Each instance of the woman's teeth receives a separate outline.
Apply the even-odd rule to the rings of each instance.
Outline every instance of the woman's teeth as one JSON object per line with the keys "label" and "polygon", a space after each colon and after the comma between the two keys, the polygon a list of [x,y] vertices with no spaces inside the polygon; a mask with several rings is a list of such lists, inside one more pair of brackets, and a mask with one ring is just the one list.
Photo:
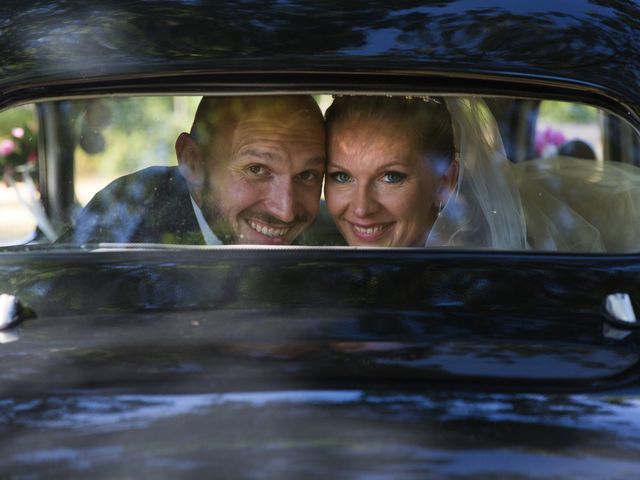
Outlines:
{"label": "woman's teeth", "polygon": [[386,226],[384,225],[380,225],[372,227],[362,227],[355,225],[353,225],[354,230],[358,233],[360,234],[367,235],[374,235],[380,233]]}

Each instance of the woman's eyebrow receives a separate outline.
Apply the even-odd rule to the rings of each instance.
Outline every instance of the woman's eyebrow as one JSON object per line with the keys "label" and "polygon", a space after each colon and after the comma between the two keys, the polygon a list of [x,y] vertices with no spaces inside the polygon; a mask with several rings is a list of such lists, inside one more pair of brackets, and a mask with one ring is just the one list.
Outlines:
{"label": "woman's eyebrow", "polygon": [[329,162],[327,165],[327,169],[331,169],[348,170],[347,168],[340,164],[336,162]]}
{"label": "woman's eyebrow", "polygon": [[411,166],[406,163],[407,162],[397,161],[392,161],[390,162],[382,165],[376,170],[386,170],[394,168],[401,168],[405,169]]}
{"label": "woman's eyebrow", "polygon": [[[374,172],[379,172],[388,170],[393,169],[400,169],[405,170],[410,167],[405,162],[397,161],[391,161],[391,162],[378,166],[374,170],[370,170]],[[350,169],[336,162],[329,162],[328,168],[335,169],[339,169],[347,171]]]}

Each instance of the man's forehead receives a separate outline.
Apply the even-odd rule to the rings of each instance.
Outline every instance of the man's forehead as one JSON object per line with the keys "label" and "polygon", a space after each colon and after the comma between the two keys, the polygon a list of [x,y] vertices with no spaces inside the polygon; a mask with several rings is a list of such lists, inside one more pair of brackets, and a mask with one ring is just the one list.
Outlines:
{"label": "man's forehead", "polygon": [[321,111],[314,99],[308,95],[293,96],[215,97],[204,97],[197,113],[192,132],[199,143],[207,148],[228,148],[236,150],[249,139],[259,139],[268,140],[279,136],[278,142],[286,141],[295,143],[306,142],[318,143],[324,149],[324,121]]}
{"label": "man's forehead", "polygon": [[299,122],[307,120],[312,121],[322,121],[322,116],[318,107],[312,99],[300,96],[277,96],[257,97],[226,97],[217,108],[211,109],[208,116],[210,122],[217,123],[222,121],[231,122],[261,121],[278,123]]}

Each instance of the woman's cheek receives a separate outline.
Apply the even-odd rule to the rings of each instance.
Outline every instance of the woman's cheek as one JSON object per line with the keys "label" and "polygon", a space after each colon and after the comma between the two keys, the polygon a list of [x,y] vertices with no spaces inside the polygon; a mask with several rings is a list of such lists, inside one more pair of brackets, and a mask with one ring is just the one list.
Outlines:
{"label": "woman's cheek", "polygon": [[348,205],[348,198],[345,194],[344,189],[339,188],[336,186],[327,186],[325,189],[325,195],[328,209],[330,213],[334,216],[336,216],[342,212]]}
{"label": "woman's cheek", "polygon": [[335,195],[336,195],[335,189],[327,185],[325,188],[325,197],[326,205],[331,215],[334,216],[336,215],[336,199]]}

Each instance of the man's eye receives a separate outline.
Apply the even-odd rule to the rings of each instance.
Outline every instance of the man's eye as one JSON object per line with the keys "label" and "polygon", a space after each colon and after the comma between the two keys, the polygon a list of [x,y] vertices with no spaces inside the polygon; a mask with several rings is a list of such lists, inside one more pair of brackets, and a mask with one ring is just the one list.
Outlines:
{"label": "man's eye", "polygon": [[305,172],[301,172],[298,176],[299,179],[303,181],[307,181],[314,180],[317,176],[314,172],[310,171],[303,171]]}
{"label": "man's eye", "polygon": [[250,165],[247,169],[248,172],[254,175],[261,175],[265,173],[265,169],[263,166],[259,165]]}
{"label": "man's eye", "polygon": [[406,179],[407,175],[403,173],[392,171],[388,171],[390,172],[385,172],[382,177],[383,181],[387,183],[394,184],[400,183]]}
{"label": "man's eye", "polygon": [[340,183],[345,183],[349,182],[351,178],[347,173],[338,171],[339,172],[334,172],[329,174],[329,175],[335,182]]}

